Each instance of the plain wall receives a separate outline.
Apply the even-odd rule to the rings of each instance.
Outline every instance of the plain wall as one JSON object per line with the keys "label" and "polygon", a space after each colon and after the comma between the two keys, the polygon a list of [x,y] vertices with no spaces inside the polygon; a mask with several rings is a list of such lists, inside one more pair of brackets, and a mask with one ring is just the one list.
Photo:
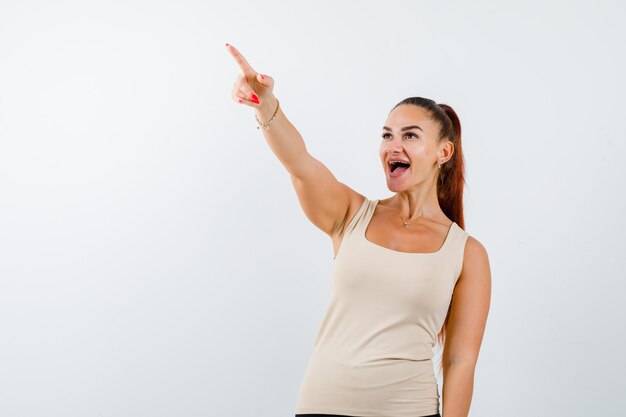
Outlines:
{"label": "plain wall", "polygon": [[333,253],[331,240],[304,216],[286,170],[274,156],[257,127],[253,109],[235,102],[230,93],[239,69],[224,43],[235,44],[257,71],[273,76],[283,111],[303,136],[310,153],[323,162],[340,180],[371,199],[390,197],[378,153],[382,126],[393,105],[408,96],[423,96],[452,106],[461,118],[466,166],[465,229],[488,249],[492,274],[492,303],[475,376],[470,416],[494,417],[622,415],[626,406],[623,394],[625,335],[625,219],[624,49],[626,6],[620,1],[441,2],[433,1],[338,2],[78,1],[0,1],[0,416],[153,416],[292,416],[299,387],[328,302]]}

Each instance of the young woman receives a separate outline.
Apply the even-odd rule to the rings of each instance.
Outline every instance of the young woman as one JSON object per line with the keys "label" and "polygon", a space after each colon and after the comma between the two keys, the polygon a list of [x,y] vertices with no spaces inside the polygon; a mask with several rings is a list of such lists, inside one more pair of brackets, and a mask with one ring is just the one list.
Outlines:
{"label": "young woman", "polygon": [[273,93],[274,78],[256,72],[232,44],[226,46],[242,70],[233,87],[232,99],[255,109],[257,122],[270,148],[290,174],[302,208],[308,218],[331,238],[334,248],[333,283],[330,303],[316,340],[315,347],[300,388],[296,405],[296,416],[402,417],[439,416],[440,399],[432,362],[433,348],[438,341],[443,347],[440,368],[443,372],[442,417],[467,417],[470,407],[475,369],[488,315],[491,293],[491,278],[488,254],[481,243],[465,231],[462,199],[464,176],[460,121],[452,108],[422,97],[409,97],[393,107],[382,128],[379,154],[388,187],[394,194],[388,198],[371,200],[336,179],[327,167],[308,153],[301,135],[286,117]]}

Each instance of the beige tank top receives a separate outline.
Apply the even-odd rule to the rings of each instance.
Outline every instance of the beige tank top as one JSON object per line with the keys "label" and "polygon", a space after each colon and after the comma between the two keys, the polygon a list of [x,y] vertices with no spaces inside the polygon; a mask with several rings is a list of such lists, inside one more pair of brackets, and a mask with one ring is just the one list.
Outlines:
{"label": "beige tank top", "polygon": [[296,404],[296,414],[333,414],[370,417],[417,417],[439,413],[440,400],[432,359],[436,339],[448,311],[454,287],[461,271],[465,245],[469,234],[454,222],[451,226],[445,241],[438,251],[431,253],[412,253],[396,251],[373,243],[365,238],[365,231],[379,201],[365,198],[362,205],[346,227],[342,241],[333,265],[330,302],[315,342],[313,352],[300,387]]}

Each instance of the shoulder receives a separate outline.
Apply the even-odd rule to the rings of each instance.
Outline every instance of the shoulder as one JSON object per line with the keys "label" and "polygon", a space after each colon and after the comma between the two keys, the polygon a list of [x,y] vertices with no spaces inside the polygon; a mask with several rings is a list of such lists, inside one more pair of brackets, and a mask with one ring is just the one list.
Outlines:
{"label": "shoulder", "polygon": [[463,260],[463,264],[460,278],[469,277],[473,280],[490,280],[490,273],[489,258],[487,250],[483,244],[476,238],[468,234],[467,240],[465,246]]}
{"label": "shoulder", "polygon": [[477,239],[473,236],[468,234],[468,235],[465,247],[465,255],[473,258],[477,258],[484,257],[488,258],[488,254],[486,249],[484,245]]}

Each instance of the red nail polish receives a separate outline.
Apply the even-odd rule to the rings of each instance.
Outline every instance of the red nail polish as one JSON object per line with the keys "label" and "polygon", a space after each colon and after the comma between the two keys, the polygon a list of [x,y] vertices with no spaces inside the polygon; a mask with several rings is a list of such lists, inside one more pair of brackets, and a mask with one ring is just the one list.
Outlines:
{"label": "red nail polish", "polygon": [[241,99],[239,99],[239,103],[243,103],[243,100]]}
{"label": "red nail polish", "polygon": [[257,94],[252,94],[251,96],[252,100],[256,102],[257,103],[259,103],[259,100],[257,96],[255,95]]}
{"label": "red nail polish", "polygon": [[261,78],[264,79],[265,78],[263,74],[261,74]]}

